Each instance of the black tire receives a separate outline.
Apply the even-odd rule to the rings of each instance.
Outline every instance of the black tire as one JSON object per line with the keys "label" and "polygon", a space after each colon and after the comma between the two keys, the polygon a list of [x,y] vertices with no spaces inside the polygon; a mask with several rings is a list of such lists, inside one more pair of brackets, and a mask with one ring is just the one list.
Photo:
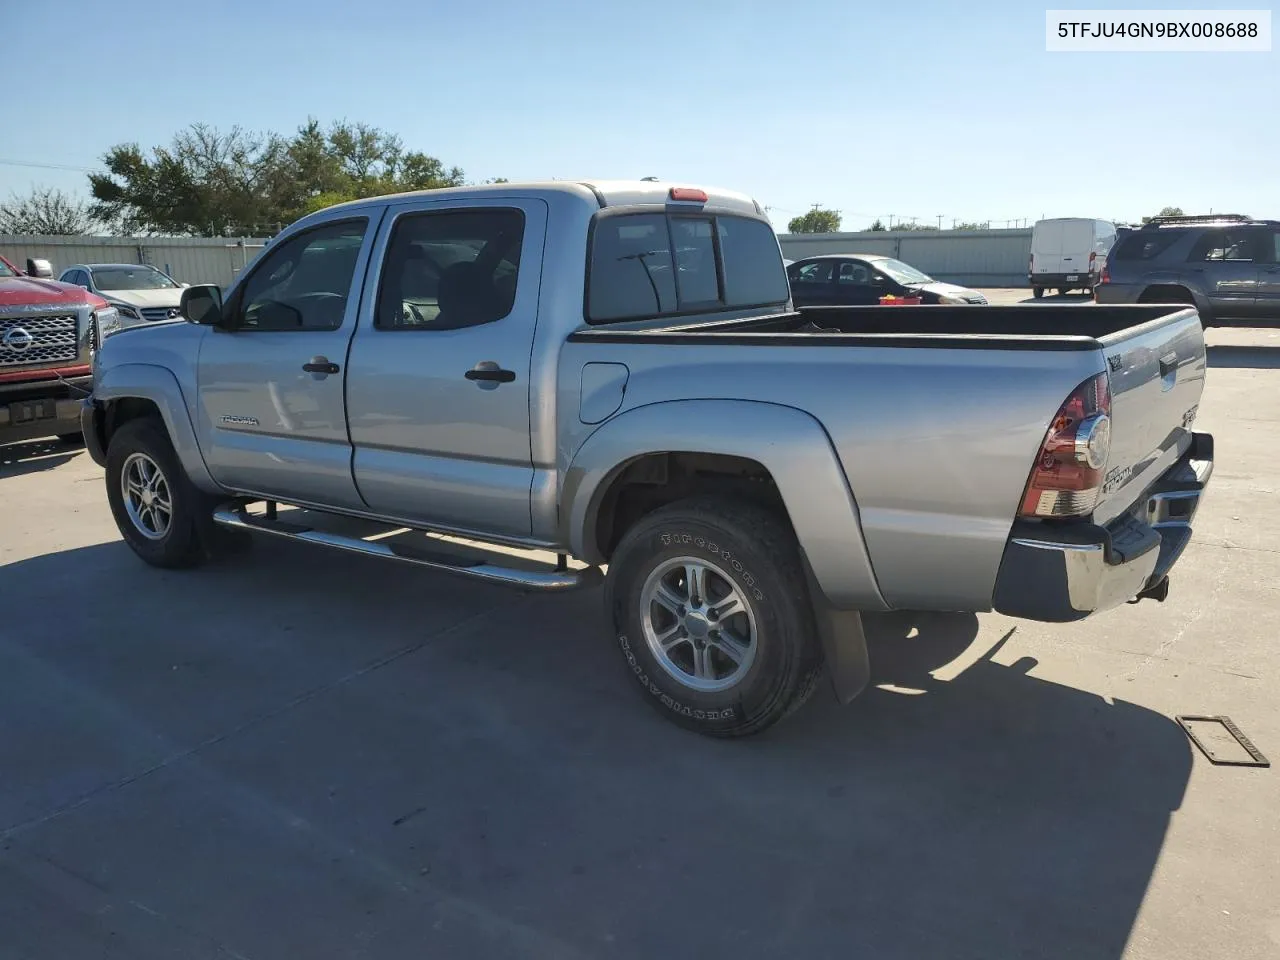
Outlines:
{"label": "black tire", "polygon": [[[243,548],[249,541],[248,536],[238,531],[224,531],[212,522],[212,511],[221,499],[202,492],[191,484],[181,465],[162,422],[153,418],[140,418],[126,422],[110,439],[105,470],[109,505],[121,535],[138,556],[150,565],[171,569],[195,567],[214,556]],[[122,487],[122,476],[127,464],[135,454],[144,455],[160,470],[171,508],[167,529],[159,537],[148,537],[131,516]]]}
{"label": "black tire", "polygon": [[[628,670],[638,683],[644,698],[668,719],[702,734],[719,737],[739,737],[762,731],[804,704],[816,687],[823,663],[798,546],[787,521],[753,503],[719,497],[697,497],[671,504],[644,517],[627,532],[611,557],[605,591],[607,608]],[[648,578],[684,557],[709,566],[709,580],[734,589],[744,599],[752,617],[754,653],[741,678],[723,690],[698,690],[681,681],[658,659],[646,638],[642,598]],[[694,640],[687,640],[688,653],[691,657]],[[712,627],[731,622],[713,620]],[[653,602],[648,622],[653,625]]]}
{"label": "black tire", "polygon": [[1033,287],[1032,289],[1033,295],[1035,299],[1039,299],[1043,298],[1045,291],[1043,287]]}

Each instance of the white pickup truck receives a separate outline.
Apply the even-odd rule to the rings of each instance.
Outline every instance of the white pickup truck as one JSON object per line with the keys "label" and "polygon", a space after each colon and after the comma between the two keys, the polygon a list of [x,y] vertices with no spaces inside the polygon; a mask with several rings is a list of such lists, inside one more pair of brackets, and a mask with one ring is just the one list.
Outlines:
{"label": "white pickup truck", "polygon": [[[805,701],[825,667],[842,701],[861,691],[869,676],[860,612],[899,609],[990,611],[1046,621],[1071,621],[1143,596],[1162,599],[1213,465],[1212,437],[1191,432],[1207,365],[1196,311],[1179,306],[827,308],[794,311],[777,239],[760,206],[741,194],[645,181],[505,184],[383,197],[333,207],[294,223],[226,290],[194,286],[183,293],[183,320],[122,331],[102,343],[81,422],[122,536],[142,559],[159,567],[193,566],[212,553],[242,546],[252,530],[534,589],[557,590],[598,583],[606,566],[606,612],[623,661],[647,699],[670,718],[710,735],[737,736],[762,730]],[[512,553],[554,551],[560,562],[532,566]],[[455,550],[457,536],[495,546],[487,555]]]}

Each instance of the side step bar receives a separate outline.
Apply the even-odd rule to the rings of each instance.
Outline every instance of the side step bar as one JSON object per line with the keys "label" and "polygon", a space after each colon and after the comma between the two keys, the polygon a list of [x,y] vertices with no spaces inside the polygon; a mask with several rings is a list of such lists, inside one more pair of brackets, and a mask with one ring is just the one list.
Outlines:
{"label": "side step bar", "polygon": [[452,555],[444,550],[436,551],[414,545],[368,540],[320,530],[276,518],[274,509],[263,516],[250,514],[235,503],[215,509],[212,518],[215,523],[228,528],[264,533],[295,540],[318,544],[360,554],[405,562],[486,581],[528,589],[551,592],[564,591],[596,585],[603,579],[599,568],[567,569],[562,561],[555,569],[529,570],[506,566],[480,559]]}

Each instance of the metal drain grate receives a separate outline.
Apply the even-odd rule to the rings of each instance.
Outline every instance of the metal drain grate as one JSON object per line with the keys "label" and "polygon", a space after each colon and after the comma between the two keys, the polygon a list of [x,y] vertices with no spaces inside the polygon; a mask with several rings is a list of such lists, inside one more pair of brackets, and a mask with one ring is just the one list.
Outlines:
{"label": "metal drain grate", "polygon": [[1229,717],[1206,715],[1181,715],[1174,718],[1191,740],[1214,765],[1270,767],[1269,761],[1253,744]]}

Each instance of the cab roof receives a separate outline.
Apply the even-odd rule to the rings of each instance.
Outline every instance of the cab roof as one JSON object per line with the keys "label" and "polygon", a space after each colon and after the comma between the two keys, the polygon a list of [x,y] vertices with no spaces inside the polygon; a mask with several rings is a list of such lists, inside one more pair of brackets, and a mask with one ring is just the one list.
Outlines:
{"label": "cab roof", "polygon": [[751,197],[740,192],[679,181],[642,180],[567,179],[563,180],[518,181],[406,192],[350,201],[327,208],[324,212],[340,209],[353,209],[386,201],[419,198],[437,199],[502,196],[511,194],[552,193],[567,194],[593,202],[600,208],[635,205],[664,204],[671,202],[669,193],[675,187],[691,187],[705,191],[708,197],[706,205],[759,217],[764,216],[763,208]]}

